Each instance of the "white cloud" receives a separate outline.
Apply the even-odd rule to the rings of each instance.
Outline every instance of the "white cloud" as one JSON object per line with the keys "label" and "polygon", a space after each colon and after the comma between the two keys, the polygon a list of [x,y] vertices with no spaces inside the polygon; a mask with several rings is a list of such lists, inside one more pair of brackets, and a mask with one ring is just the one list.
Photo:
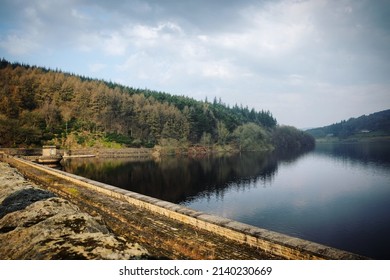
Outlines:
{"label": "white cloud", "polygon": [[91,17],[79,10],[74,8],[72,8],[71,11],[71,15],[72,17],[82,21],[89,20],[91,20]]}
{"label": "white cloud", "polygon": [[10,54],[15,56],[28,54],[33,52],[39,49],[40,45],[32,38],[26,36],[14,34],[9,34],[5,39],[1,39],[0,43],[0,47]]}
{"label": "white cloud", "polygon": [[297,3],[281,1],[269,4],[265,7],[258,9],[252,7],[241,12],[243,17],[248,17],[250,25],[249,30],[245,35],[248,45],[252,45],[257,48],[259,53],[266,55],[280,55],[285,53],[294,51],[306,44],[308,39],[313,36],[314,28],[313,24],[308,16],[314,8],[312,2],[305,2]]}
{"label": "white cloud", "polygon": [[116,55],[121,56],[125,54],[128,47],[128,39],[121,34],[117,32],[112,32],[107,38],[105,37],[101,38],[101,39],[103,43],[103,49],[107,54],[112,55]]}
{"label": "white cloud", "polygon": [[204,76],[207,77],[223,79],[227,79],[234,78],[236,73],[235,72],[232,65],[231,65],[229,61],[223,60],[222,61],[206,62],[203,63],[201,67],[202,67],[201,71]]}
{"label": "white cloud", "polygon": [[301,75],[297,74],[292,74],[287,77],[287,81],[290,85],[295,86],[303,85],[305,82],[305,77]]}
{"label": "white cloud", "polygon": [[97,73],[103,70],[107,67],[107,64],[101,63],[93,63],[88,66],[90,71],[90,72],[95,73]]}
{"label": "white cloud", "polygon": [[154,40],[158,38],[158,28],[149,27],[144,25],[137,25],[133,27],[129,33],[135,38],[139,40]]}

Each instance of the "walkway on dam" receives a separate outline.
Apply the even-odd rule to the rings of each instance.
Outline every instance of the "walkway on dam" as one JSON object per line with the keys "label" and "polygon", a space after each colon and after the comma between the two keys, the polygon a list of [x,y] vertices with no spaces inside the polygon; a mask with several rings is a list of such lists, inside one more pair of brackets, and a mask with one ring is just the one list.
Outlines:
{"label": "walkway on dam", "polygon": [[160,259],[233,259],[237,260],[242,259],[248,260],[255,259],[282,259],[278,257],[256,248],[232,240],[221,236],[169,218],[165,216],[137,207],[119,199],[107,196],[36,169],[14,161],[13,160],[12,165],[18,168],[21,173],[44,188],[62,197],[67,199],[78,206],[81,210],[86,212],[93,216],[100,216],[108,227],[116,235],[123,237],[129,242],[134,242],[138,243],[149,251],[153,258]]}

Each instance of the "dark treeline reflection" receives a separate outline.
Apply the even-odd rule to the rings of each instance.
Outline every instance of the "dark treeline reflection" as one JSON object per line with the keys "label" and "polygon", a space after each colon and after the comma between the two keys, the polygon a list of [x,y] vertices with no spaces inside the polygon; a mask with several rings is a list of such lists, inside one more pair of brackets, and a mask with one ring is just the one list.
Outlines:
{"label": "dark treeline reflection", "polygon": [[271,182],[278,168],[278,161],[293,161],[301,154],[279,154],[243,153],[232,156],[207,157],[203,158],[173,157],[164,157],[158,160],[132,161],[128,159],[76,159],[68,160],[63,163],[65,171],[122,188],[175,203],[187,202],[198,196],[207,196],[213,193],[223,193],[225,189],[233,186],[243,188],[253,186],[257,181]]}
{"label": "dark treeline reflection", "polygon": [[374,143],[370,142],[341,143],[325,143],[317,144],[315,151],[316,153],[326,155],[338,160],[348,161],[352,163],[368,165],[373,164],[381,167],[390,168],[390,147],[389,142],[382,141],[378,141]]}

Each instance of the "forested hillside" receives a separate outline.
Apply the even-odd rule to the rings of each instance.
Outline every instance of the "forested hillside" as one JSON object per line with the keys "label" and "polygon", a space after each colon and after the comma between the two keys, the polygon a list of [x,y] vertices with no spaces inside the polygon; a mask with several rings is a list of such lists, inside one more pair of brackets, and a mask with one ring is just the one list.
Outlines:
{"label": "forested hillside", "polygon": [[[108,146],[153,147],[157,145],[225,145],[229,144],[244,150],[268,149],[273,147],[273,135],[279,128],[275,119],[269,111],[258,111],[237,105],[230,107],[215,99],[211,102],[199,101],[183,96],[176,96],[165,93],[123,86],[118,84],[38,67],[12,63],[2,59],[0,63],[0,147],[22,147],[35,146],[49,143],[68,148],[84,146],[104,147]],[[296,136],[301,137],[302,133],[296,130]]]}
{"label": "forested hillside", "polygon": [[305,131],[310,134],[316,138],[333,137],[344,139],[350,137],[361,137],[384,136],[390,136],[390,110],[383,110],[385,111],[378,112],[368,115],[364,115],[357,118],[351,118],[346,121],[344,120],[340,122],[331,125],[312,129]]}

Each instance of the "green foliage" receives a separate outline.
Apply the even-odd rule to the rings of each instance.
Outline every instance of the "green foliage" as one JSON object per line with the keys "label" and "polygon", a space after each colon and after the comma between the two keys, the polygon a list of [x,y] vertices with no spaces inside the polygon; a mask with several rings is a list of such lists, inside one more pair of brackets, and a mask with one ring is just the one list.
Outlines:
{"label": "green foliage", "polygon": [[127,146],[131,146],[132,142],[132,139],[131,139],[127,136],[121,134],[115,133],[107,133],[105,136],[105,141],[110,142],[117,142],[115,143],[123,144]]}
{"label": "green foliage", "polygon": [[222,145],[224,145],[226,144],[228,139],[230,135],[230,133],[228,129],[226,128],[225,124],[221,121],[219,121],[217,125],[217,133],[218,143]]}
{"label": "green foliage", "polygon": [[233,133],[233,137],[240,151],[257,151],[266,150],[270,148],[268,141],[269,137],[264,129],[258,125],[254,123],[248,123],[237,127]]}
{"label": "green foliage", "polygon": [[140,139],[136,139],[132,141],[132,147],[139,148],[142,146],[142,141]]}
{"label": "green foliage", "polygon": [[184,140],[179,140],[172,138],[163,138],[159,141],[159,145],[154,148],[161,154],[180,154],[185,153],[188,149],[188,142]]}
{"label": "green foliage", "polygon": [[16,147],[23,146],[29,146],[36,143],[40,143],[43,136],[41,131],[36,127],[32,125],[28,119],[10,119],[0,113],[0,146]]}
{"label": "green foliage", "polygon": [[204,132],[202,135],[201,139],[200,140],[200,144],[204,146],[210,146],[212,143],[212,138],[210,133]]}
{"label": "green foliage", "polygon": [[315,140],[314,137],[306,133],[291,126],[278,126],[273,130],[272,135],[272,142],[276,149],[281,150],[289,151],[293,151],[308,150],[314,148],[315,144]]}

